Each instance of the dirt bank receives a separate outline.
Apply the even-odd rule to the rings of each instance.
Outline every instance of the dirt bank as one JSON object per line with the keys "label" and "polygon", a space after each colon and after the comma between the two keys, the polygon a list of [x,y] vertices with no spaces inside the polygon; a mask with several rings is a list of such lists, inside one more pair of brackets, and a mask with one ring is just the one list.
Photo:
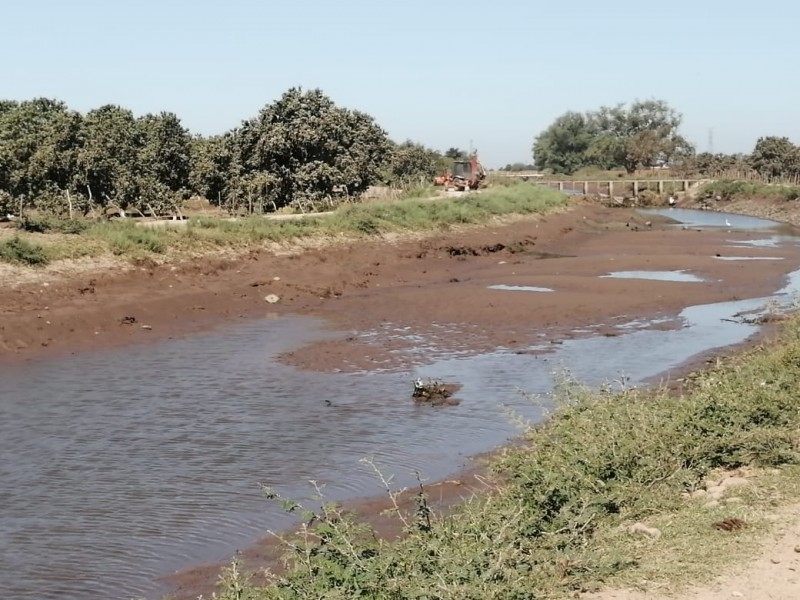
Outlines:
{"label": "dirt bank", "polygon": [[[550,336],[573,336],[576,328],[593,327],[613,336],[616,324],[636,318],[674,315],[686,305],[757,296],[772,292],[781,284],[783,274],[800,263],[800,250],[758,250],[759,256],[783,255],[785,260],[760,262],[757,269],[743,262],[715,260],[714,254],[738,254],[754,252],[726,247],[729,240],[755,237],[749,234],[679,230],[654,221],[648,228],[643,217],[630,210],[581,205],[568,212],[552,216],[445,233],[421,239],[387,238],[356,243],[312,246],[302,253],[262,251],[237,259],[207,258],[177,265],[143,266],[121,272],[106,266],[98,271],[85,271],[1,288],[0,295],[0,360],[17,360],[153,341],[217,327],[233,320],[291,313],[323,316],[342,332],[342,340],[308,346],[285,359],[302,368],[329,370],[401,366],[419,359],[402,353],[414,343],[401,333],[409,329],[432,337],[439,351],[479,351],[500,346],[523,349],[546,333]],[[688,270],[704,279],[703,284],[600,278],[609,271],[640,270]],[[489,289],[494,284],[552,288],[556,294]],[[375,331],[371,338],[349,333]],[[273,304],[264,299],[275,295],[279,300]]]}

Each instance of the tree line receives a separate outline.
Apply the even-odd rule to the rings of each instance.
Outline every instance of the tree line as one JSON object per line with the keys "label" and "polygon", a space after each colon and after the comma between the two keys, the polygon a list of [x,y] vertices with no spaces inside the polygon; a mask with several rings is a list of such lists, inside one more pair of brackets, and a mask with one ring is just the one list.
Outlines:
{"label": "tree line", "polygon": [[728,154],[696,153],[695,148],[679,132],[683,117],[663,100],[645,100],[581,113],[569,111],[560,116],[533,140],[533,155],[536,168],[550,173],[570,175],[582,169],[595,168],[606,170],[624,169],[629,175],[640,169],[666,167],[686,175],[712,176],[731,171],[753,171],[766,178],[800,178],[800,148],[785,137],[770,136],[759,138],[751,154]]}
{"label": "tree line", "polygon": [[82,216],[107,212],[155,214],[174,212],[187,197],[200,196],[232,212],[244,206],[257,211],[275,210],[290,204],[311,203],[338,197],[357,197],[373,184],[411,185],[429,181],[463,152],[453,147],[443,154],[412,141],[395,144],[369,114],[337,106],[323,91],[292,88],[238,127],[216,136],[192,135],[173,112],[135,116],[130,110],[110,104],[81,114],[60,101],[44,98],[22,101],[0,101],[0,215],[19,214],[30,208],[61,216]]}

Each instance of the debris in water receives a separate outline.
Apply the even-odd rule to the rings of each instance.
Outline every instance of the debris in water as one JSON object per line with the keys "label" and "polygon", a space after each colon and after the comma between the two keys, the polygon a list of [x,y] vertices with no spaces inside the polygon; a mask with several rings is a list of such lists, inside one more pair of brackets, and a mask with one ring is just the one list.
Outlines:
{"label": "debris in water", "polygon": [[420,377],[414,381],[414,389],[412,393],[415,402],[429,404],[435,406],[451,406],[458,405],[459,401],[451,397],[461,386],[453,384],[445,384],[438,380],[428,379],[424,382]]}
{"label": "debris in water", "polygon": [[118,321],[122,325],[131,325],[136,323],[137,321],[136,317],[132,316],[124,316]]}
{"label": "debris in water", "polygon": [[265,297],[265,301],[271,304],[274,304],[280,301],[280,297],[274,294],[270,294]]}

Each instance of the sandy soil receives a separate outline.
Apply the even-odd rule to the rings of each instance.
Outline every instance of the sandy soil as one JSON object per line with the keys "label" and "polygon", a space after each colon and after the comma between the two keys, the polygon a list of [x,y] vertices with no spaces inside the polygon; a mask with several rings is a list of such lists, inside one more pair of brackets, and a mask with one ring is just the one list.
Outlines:
{"label": "sandy soil", "polygon": [[793,600],[800,597],[800,526],[800,522],[797,518],[800,513],[800,505],[796,505],[784,510],[788,515],[795,515],[795,519],[790,525],[780,528],[765,541],[757,557],[746,566],[734,565],[731,570],[708,585],[698,586],[678,594],[668,594],[664,592],[656,592],[646,593],[628,590],[607,590],[601,593],[584,596],[584,600],[656,600],[667,598],[674,600],[727,600],[733,598],[743,598],[751,600]]}
{"label": "sandy soil", "polygon": [[[298,367],[319,370],[402,367],[420,359],[401,352],[412,343],[396,332],[405,328],[433,337],[437,351],[479,352],[501,346],[522,351],[545,333],[550,340],[576,336],[575,328],[593,327],[595,334],[617,335],[616,324],[632,320],[674,316],[689,305],[768,295],[782,285],[785,273],[800,266],[800,248],[758,249],[730,248],[730,240],[758,238],[759,234],[682,230],[655,219],[648,225],[646,218],[628,209],[579,204],[573,210],[555,215],[451,231],[430,236],[396,236],[356,243],[328,242],[295,247],[269,248],[236,258],[203,258],[179,264],[126,267],[116,263],[101,264],[97,270],[81,265],[35,272],[6,269],[0,272],[0,361],[10,362],[155,341],[223,326],[231,321],[277,314],[304,314],[325,317],[342,336],[338,341],[312,344],[283,358]],[[218,574],[219,564],[191,570],[172,579],[182,599],[209,593]],[[610,272],[631,270],[686,270],[705,279],[701,284],[601,278]],[[463,481],[476,475],[468,472],[456,482],[438,484],[439,503],[446,507],[472,488]],[[754,263],[716,260],[717,255],[782,256],[785,260]],[[274,546],[265,543],[246,551],[249,563],[274,559]],[[555,294],[488,289],[496,284],[553,288]],[[378,514],[369,500],[359,506],[364,515]],[[796,529],[786,537],[787,549],[800,532]],[[354,333],[376,331],[370,342]],[[777,566],[787,570],[791,563],[787,555]],[[753,598],[788,598],[794,595],[760,595]],[[272,295],[279,297],[275,304],[265,299]]]}

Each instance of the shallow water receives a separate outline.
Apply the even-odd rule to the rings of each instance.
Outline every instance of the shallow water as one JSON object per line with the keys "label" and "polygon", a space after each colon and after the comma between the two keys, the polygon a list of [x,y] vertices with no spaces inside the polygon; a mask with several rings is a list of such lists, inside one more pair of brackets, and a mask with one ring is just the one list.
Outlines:
{"label": "shallow water", "polygon": [[544,292],[553,292],[554,290],[550,288],[544,287],[531,286],[519,285],[513,285],[499,284],[489,286],[489,289],[512,291]]}
{"label": "shallow water", "polygon": [[[158,595],[165,591],[154,579],[174,570],[202,562],[227,559],[236,549],[289,522],[278,508],[264,502],[258,483],[270,484],[288,496],[301,497],[309,493],[308,479],[320,480],[333,500],[380,494],[380,485],[358,459],[371,455],[402,485],[413,483],[415,469],[432,479],[448,476],[465,463],[467,457],[499,446],[518,432],[507,416],[509,410],[537,422],[548,400],[530,402],[522,392],[545,395],[552,389],[554,373],[564,369],[591,385],[622,374],[636,383],[668,371],[700,352],[744,341],[757,327],[723,320],[764,305],[767,298],[686,308],[680,316],[681,328],[667,331],[648,329],[652,323],[622,316],[614,321],[618,337],[598,336],[530,347],[548,354],[519,354],[504,347],[480,356],[440,354],[435,362],[406,373],[386,372],[324,374],[296,370],[277,361],[278,354],[330,335],[317,320],[298,318],[267,319],[208,334],[152,345],[0,367],[0,586],[10,598],[122,598]],[[415,377],[433,377],[461,383],[460,406],[441,408],[417,406],[409,399]],[[403,336],[429,355],[436,345],[412,330],[388,324],[383,329],[359,334],[368,340]],[[777,296],[784,303],[798,287],[798,272]]]}
{"label": "shallow water", "polygon": [[644,214],[664,216],[674,219],[682,226],[706,228],[725,228],[739,230],[748,230],[771,229],[779,225],[776,221],[735,214],[675,208],[665,208],[663,209],[642,209],[638,211]]}
{"label": "shallow water", "polygon": [[681,271],[621,271],[613,272],[600,277],[605,278],[636,279],[678,282],[702,282],[703,279],[695,275]]}

